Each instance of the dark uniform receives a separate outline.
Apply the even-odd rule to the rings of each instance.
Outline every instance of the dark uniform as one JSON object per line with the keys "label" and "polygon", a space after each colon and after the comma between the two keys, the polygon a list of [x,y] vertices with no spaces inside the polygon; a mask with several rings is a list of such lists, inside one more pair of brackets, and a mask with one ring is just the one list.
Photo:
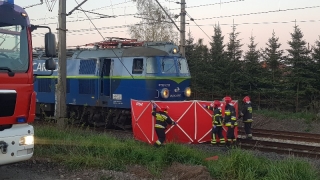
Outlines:
{"label": "dark uniform", "polygon": [[176,124],[167,114],[167,108],[161,108],[161,111],[156,111],[156,105],[153,106],[152,117],[153,115],[156,119],[155,130],[158,137],[158,139],[155,143],[154,145],[157,147],[162,146],[166,138],[165,131],[165,127],[166,129],[167,124],[175,125]]}
{"label": "dark uniform", "polygon": [[[205,108],[213,111],[212,120],[212,135],[211,144],[215,144],[217,143],[216,138],[216,136],[218,136],[220,140],[220,144],[225,144],[225,140],[223,135],[222,133],[223,129],[222,124],[223,126],[223,121],[222,114],[221,110],[220,105],[214,105],[216,107],[208,106],[204,105]],[[218,103],[220,104],[220,102]]]}
{"label": "dark uniform", "polygon": [[236,112],[234,107],[232,103],[231,105],[231,99],[232,98],[228,99],[225,98],[226,103],[225,112],[225,118],[224,116],[225,122],[225,126],[228,127],[227,134],[227,145],[230,145],[233,141],[234,143],[236,142],[236,138],[234,132],[235,126],[239,125],[238,124],[236,120]]}
{"label": "dark uniform", "polygon": [[238,118],[239,120],[242,116],[243,120],[245,131],[246,134],[248,139],[252,139],[252,133],[251,128],[253,120],[252,117],[252,108],[250,100],[248,96],[247,96],[242,100],[244,101],[244,105],[240,114]]}

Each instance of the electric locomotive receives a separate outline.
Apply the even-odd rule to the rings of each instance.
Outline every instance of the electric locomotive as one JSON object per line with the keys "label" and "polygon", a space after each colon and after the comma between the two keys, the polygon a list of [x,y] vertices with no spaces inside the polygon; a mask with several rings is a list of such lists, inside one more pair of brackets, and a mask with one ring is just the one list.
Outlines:
{"label": "electric locomotive", "polygon": [[[179,48],[175,44],[168,42],[139,42],[135,40],[126,40],[118,41],[111,40],[88,45],[94,45],[93,49],[79,50],[74,52],[71,58],[67,58],[67,71],[66,100],[68,111],[68,117],[74,121],[99,126],[105,126],[108,128],[116,126],[126,129],[131,127],[131,99],[152,101],[183,101],[191,95],[190,82],[191,75],[190,74],[187,61],[179,52]],[[46,115],[53,114],[55,110],[55,86],[57,83],[58,71],[56,69],[51,76],[38,76],[34,84],[34,88],[37,93],[37,115],[40,116],[45,113]],[[41,74],[48,74],[43,66],[45,61],[41,60],[34,60],[34,72]],[[57,59],[54,60],[58,63]]]}

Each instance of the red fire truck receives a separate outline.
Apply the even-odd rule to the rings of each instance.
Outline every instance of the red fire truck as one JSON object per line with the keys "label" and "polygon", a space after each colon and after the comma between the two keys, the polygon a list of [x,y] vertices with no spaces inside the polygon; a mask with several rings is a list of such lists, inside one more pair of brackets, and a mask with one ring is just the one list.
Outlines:
{"label": "red fire truck", "polygon": [[46,69],[52,72],[56,69],[56,65],[52,58],[56,55],[55,42],[55,37],[48,26],[35,26],[30,24],[28,16],[23,8],[14,4],[14,0],[8,0],[4,1],[0,1],[0,166],[6,164],[18,162],[30,159],[33,155],[34,145],[34,128],[30,124],[35,120],[36,94],[33,85],[35,79],[37,75],[33,74],[33,64],[32,47],[31,32],[39,28],[48,28],[50,32],[45,34],[45,46],[46,56],[49,57],[45,64]]}

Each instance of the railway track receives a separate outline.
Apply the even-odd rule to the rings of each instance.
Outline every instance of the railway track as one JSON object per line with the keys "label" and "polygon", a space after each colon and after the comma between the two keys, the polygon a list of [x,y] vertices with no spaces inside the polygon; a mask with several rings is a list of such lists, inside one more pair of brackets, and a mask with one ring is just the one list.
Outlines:
{"label": "railway track", "polygon": [[[280,131],[259,129],[253,129],[254,140],[250,140],[238,138],[238,144],[240,148],[247,149],[257,150],[267,152],[274,152],[280,154],[288,154],[301,157],[320,158],[320,135],[316,134],[303,133],[293,132]],[[245,135],[244,130],[239,129],[239,135]]]}
{"label": "railway track", "polygon": [[[315,143],[320,143],[320,134],[301,133],[296,132],[278,131],[273,130],[257,129],[252,129],[255,138],[256,137],[267,138],[278,139],[296,141],[306,142]],[[244,135],[245,133],[243,129],[239,129],[239,135]]]}

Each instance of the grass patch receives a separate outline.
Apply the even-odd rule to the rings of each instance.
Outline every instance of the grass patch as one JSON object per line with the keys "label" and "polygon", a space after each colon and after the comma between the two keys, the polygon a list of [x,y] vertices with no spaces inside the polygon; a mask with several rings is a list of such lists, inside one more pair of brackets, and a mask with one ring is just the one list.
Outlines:
{"label": "grass patch", "polygon": [[[166,147],[158,149],[144,143],[135,141],[131,139],[125,140],[120,140],[103,133],[99,134],[83,130],[67,128],[63,130],[59,130],[52,126],[41,126],[37,125],[35,128],[35,157],[49,157],[54,160],[62,163],[71,169],[88,168],[101,168],[120,171],[125,170],[125,166],[129,164],[137,164],[145,166],[153,174],[159,177],[163,169],[175,162],[184,164],[203,165],[207,167],[212,177],[219,179],[226,179],[251,180],[261,179],[265,180],[282,179],[289,179],[296,180],[301,179],[305,180],[310,179],[317,179],[317,170],[306,162],[293,159],[289,159],[285,161],[273,161],[263,158],[256,157],[248,152],[237,149],[229,151],[227,154],[218,154],[217,152],[204,152],[183,145],[175,144],[167,144]],[[219,160],[215,161],[204,161],[205,158],[214,155],[219,155]]]}
{"label": "grass patch", "polygon": [[295,113],[289,112],[268,110],[257,110],[253,112],[262,115],[266,117],[268,117],[280,120],[297,119],[304,119],[306,123],[307,122],[311,123],[312,121],[317,120],[317,118],[316,114],[312,113],[302,112]]}

